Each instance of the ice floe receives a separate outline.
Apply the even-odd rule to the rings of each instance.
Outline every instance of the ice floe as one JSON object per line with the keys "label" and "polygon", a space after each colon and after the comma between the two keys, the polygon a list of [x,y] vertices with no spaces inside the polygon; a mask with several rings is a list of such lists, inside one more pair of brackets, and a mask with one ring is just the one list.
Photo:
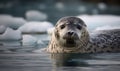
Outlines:
{"label": "ice floe", "polygon": [[11,28],[15,28],[16,29],[25,24],[26,22],[26,20],[21,17],[14,17],[12,22],[10,23],[14,25],[10,25]]}
{"label": "ice floe", "polygon": [[53,27],[52,23],[48,22],[44,21],[46,22],[29,22],[20,27],[19,30],[23,32],[21,33],[43,33],[48,31],[46,30]]}
{"label": "ice floe", "polygon": [[116,29],[120,29],[120,26],[113,26],[105,25],[107,26],[98,27],[94,30],[96,31],[99,30],[109,30]]}
{"label": "ice floe", "polygon": [[26,15],[26,19],[29,21],[43,21],[47,20],[47,15],[45,13],[35,10],[29,10],[31,11],[27,11],[25,15]]}
{"label": "ice floe", "polygon": [[[14,49],[14,46],[21,46],[21,44],[22,46],[21,41],[0,41],[0,45],[2,46],[13,46]],[[10,48],[11,47],[9,47],[9,48]]]}
{"label": "ice floe", "polygon": [[92,31],[90,30],[94,30],[98,27],[106,26],[107,25],[116,26],[120,26],[119,21],[120,23],[120,16],[108,15],[79,15],[81,16],[76,16],[82,19],[83,21],[84,19],[84,21],[87,25],[89,30]]}
{"label": "ice floe", "polygon": [[9,15],[0,15],[0,25],[5,25],[3,26],[9,27],[15,29],[19,28],[21,26],[26,23],[26,20],[24,18],[20,17],[13,17]]}
{"label": "ice floe", "polygon": [[[90,32],[94,30],[101,30],[104,29],[102,30],[108,29],[112,28],[110,29],[119,28],[120,27],[120,23],[119,25],[120,20],[120,16],[108,15],[78,15],[80,16],[76,16],[82,19],[87,25],[87,27]],[[51,35],[54,29],[55,28],[51,28],[47,30],[48,34],[50,34]],[[114,26],[114,28],[111,27]]]}
{"label": "ice floe", "polygon": [[31,45],[32,46],[37,45],[37,38],[34,37],[30,35],[23,35],[22,45],[25,46],[30,46]]}
{"label": "ice floe", "polygon": [[3,26],[4,25],[0,25],[0,34],[4,33],[7,27]]}
{"label": "ice floe", "polygon": [[0,35],[0,40],[21,40],[22,38],[22,36],[21,31],[17,30],[14,30],[8,27],[4,33]]}

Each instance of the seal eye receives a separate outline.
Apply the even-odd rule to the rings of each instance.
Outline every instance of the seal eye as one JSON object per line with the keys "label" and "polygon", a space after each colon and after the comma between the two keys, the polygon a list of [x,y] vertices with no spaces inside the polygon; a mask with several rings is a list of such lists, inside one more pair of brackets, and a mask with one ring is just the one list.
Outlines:
{"label": "seal eye", "polygon": [[65,28],[65,25],[61,25],[60,28],[63,29]]}
{"label": "seal eye", "polygon": [[75,26],[80,30],[82,29],[82,26],[78,25]]}

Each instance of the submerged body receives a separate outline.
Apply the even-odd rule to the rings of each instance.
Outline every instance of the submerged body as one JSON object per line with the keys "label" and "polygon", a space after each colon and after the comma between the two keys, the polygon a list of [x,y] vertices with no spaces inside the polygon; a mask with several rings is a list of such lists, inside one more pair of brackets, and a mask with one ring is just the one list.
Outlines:
{"label": "submerged body", "polygon": [[79,18],[73,17],[63,17],[65,18],[61,18],[57,23],[55,27],[55,29],[53,33],[52,32],[52,36],[50,42],[48,46],[45,50],[46,51],[52,53],[89,53],[106,52],[119,52],[120,50],[120,29],[105,30],[97,31],[91,34],[89,34],[88,30],[87,32],[87,27],[85,23]]}

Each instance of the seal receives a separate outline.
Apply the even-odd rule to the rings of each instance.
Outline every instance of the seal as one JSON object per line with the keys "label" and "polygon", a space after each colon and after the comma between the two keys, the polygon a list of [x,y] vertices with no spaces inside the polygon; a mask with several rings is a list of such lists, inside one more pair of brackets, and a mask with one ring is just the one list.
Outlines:
{"label": "seal", "polygon": [[46,51],[50,53],[91,53],[108,52],[119,52],[120,50],[120,29],[105,30],[101,30],[94,32],[90,34],[87,29],[87,26],[82,19],[72,16],[68,16],[70,17],[64,17],[59,20],[58,21],[55,26],[55,28],[52,34],[51,39],[48,46],[45,50]]}

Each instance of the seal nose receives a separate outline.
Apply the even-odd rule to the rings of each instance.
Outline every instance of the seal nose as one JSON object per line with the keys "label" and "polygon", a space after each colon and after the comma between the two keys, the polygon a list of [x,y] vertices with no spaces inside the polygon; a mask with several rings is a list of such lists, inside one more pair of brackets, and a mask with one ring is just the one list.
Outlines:
{"label": "seal nose", "polygon": [[75,33],[71,31],[70,30],[67,34],[71,36],[72,35]]}
{"label": "seal nose", "polygon": [[73,40],[78,38],[78,34],[77,36],[76,32],[72,31],[70,31],[66,32],[66,33],[63,37],[63,39],[66,39]]}

